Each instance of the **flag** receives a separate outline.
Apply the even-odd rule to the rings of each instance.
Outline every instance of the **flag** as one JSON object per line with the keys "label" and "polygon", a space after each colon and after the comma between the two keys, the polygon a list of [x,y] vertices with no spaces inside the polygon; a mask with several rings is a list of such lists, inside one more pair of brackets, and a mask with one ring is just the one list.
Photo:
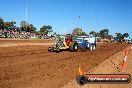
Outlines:
{"label": "flag", "polygon": [[80,19],[80,16],[77,17]]}

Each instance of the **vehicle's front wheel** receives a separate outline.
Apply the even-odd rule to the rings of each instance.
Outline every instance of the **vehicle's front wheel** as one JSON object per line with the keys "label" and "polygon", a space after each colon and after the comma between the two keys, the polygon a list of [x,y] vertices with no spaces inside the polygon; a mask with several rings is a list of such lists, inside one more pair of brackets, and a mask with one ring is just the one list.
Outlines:
{"label": "vehicle's front wheel", "polygon": [[60,50],[57,46],[56,51],[57,54],[58,52],[59,54]]}
{"label": "vehicle's front wheel", "polygon": [[48,52],[51,52],[51,47],[49,47],[48,50]]}

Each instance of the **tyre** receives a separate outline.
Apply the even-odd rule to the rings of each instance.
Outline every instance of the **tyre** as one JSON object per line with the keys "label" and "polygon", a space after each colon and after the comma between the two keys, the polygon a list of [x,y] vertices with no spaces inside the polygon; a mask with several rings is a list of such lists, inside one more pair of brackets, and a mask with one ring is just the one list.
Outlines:
{"label": "tyre", "polygon": [[59,48],[61,43],[58,42],[56,45],[55,51],[57,52],[55,53],[59,53],[60,49]]}
{"label": "tyre", "polygon": [[92,44],[90,47],[90,50],[93,50]]}
{"label": "tyre", "polygon": [[93,50],[95,50],[96,49],[96,45],[93,45]]}
{"label": "tyre", "polygon": [[60,53],[58,52],[60,51],[58,47],[56,50],[56,53]]}
{"label": "tyre", "polygon": [[95,50],[96,49],[96,45],[94,44],[90,44],[89,47],[90,50]]}
{"label": "tyre", "polygon": [[59,46],[56,46],[56,53],[59,53],[60,49],[59,50]]}
{"label": "tyre", "polygon": [[80,85],[84,85],[85,84],[87,80],[83,75],[79,75],[76,79],[77,83]]}
{"label": "tyre", "polygon": [[51,52],[51,47],[49,47],[48,50],[48,52]]}
{"label": "tyre", "polygon": [[78,50],[78,43],[76,42],[72,42],[70,45],[69,50],[72,52],[77,52]]}
{"label": "tyre", "polygon": [[76,52],[78,51],[78,44],[75,42],[73,46],[73,51]]}

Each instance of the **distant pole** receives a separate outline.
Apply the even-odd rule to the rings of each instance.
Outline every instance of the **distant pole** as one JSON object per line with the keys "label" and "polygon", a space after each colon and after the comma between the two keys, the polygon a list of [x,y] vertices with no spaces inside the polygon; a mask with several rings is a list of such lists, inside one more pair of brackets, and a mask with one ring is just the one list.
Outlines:
{"label": "distant pole", "polygon": [[28,14],[27,12],[28,8],[27,10],[28,0],[26,0],[26,31],[27,29],[27,18]]}

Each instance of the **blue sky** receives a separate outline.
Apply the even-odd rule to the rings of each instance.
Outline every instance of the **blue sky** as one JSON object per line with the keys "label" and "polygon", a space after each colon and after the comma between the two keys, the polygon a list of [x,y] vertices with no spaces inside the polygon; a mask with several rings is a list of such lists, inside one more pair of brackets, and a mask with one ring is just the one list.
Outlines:
{"label": "blue sky", "polygon": [[[74,28],[79,27],[83,29],[86,33],[88,33],[93,30],[97,32],[104,28],[105,28],[109,29],[110,33],[110,34],[114,35],[115,32],[122,32],[120,33],[128,32],[131,36],[132,34],[132,9],[131,11],[132,5],[132,0],[4,0],[0,0],[1,5],[0,6],[0,17],[4,19],[6,21],[11,21],[15,20],[17,22],[16,26],[20,26],[20,23],[21,21],[26,19],[26,2],[28,1],[28,10],[27,8],[28,14],[28,19],[27,17],[28,22],[33,24],[39,30],[40,27],[44,25],[50,25],[54,28],[52,29],[58,33],[71,33]],[[77,17],[80,16],[80,19]]]}

